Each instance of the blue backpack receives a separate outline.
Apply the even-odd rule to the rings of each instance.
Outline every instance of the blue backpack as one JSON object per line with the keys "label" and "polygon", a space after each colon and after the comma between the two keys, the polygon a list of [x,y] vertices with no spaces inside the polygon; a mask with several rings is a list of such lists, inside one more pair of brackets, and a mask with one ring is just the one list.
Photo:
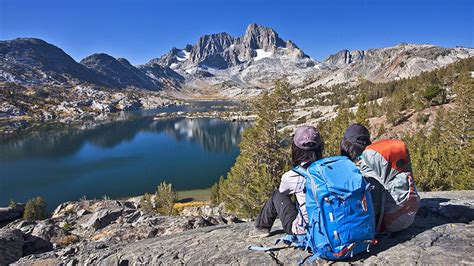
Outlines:
{"label": "blue backpack", "polygon": [[292,169],[306,178],[306,208],[308,215],[307,233],[304,240],[306,249],[310,248],[313,254],[311,260],[322,258],[328,260],[342,260],[364,251],[369,251],[370,247],[376,243],[375,236],[375,217],[371,195],[369,191],[370,184],[365,180],[353,162],[345,156],[335,156],[322,159],[313,163],[306,169],[299,167]]}

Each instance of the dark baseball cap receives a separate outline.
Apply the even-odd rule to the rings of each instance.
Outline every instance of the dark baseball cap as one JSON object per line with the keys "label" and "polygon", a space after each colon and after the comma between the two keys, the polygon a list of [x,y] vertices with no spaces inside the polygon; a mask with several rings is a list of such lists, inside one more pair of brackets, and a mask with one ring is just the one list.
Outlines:
{"label": "dark baseball cap", "polygon": [[370,137],[370,133],[368,129],[364,126],[358,123],[354,123],[349,126],[346,131],[344,135],[344,138],[348,140],[352,143],[357,145],[364,146],[364,147],[371,144]]}
{"label": "dark baseball cap", "polygon": [[347,129],[341,142],[341,152],[347,154],[353,161],[364,151],[365,147],[371,144],[370,133],[368,129],[364,126],[357,123],[355,123],[350,125]]}
{"label": "dark baseball cap", "polygon": [[295,145],[299,148],[303,150],[318,150],[322,148],[322,141],[321,136],[319,132],[315,127],[305,125],[298,128],[297,129],[294,135],[293,141]]}

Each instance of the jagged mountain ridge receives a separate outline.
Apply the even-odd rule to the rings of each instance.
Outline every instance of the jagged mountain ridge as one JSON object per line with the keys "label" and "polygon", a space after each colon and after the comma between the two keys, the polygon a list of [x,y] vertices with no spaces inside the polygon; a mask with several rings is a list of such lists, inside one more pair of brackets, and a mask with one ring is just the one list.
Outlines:
{"label": "jagged mountain ridge", "polygon": [[268,57],[270,53],[274,53],[278,48],[285,49],[290,49],[296,57],[302,58],[309,57],[291,41],[285,42],[273,29],[255,24],[249,24],[244,35],[236,38],[225,32],[215,34],[205,35],[200,38],[194,46],[188,45],[183,49],[174,48],[168,53],[159,58],[151,60],[148,65],[158,64],[162,66],[170,66],[181,63],[187,66],[200,66],[218,69],[224,69],[242,64],[253,59],[258,60],[264,57]]}
{"label": "jagged mountain ridge", "polygon": [[173,48],[166,54],[143,65],[133,66],[126,59],[116,58],[106,54],[94,54],[85,58],[78,63],[59,48],[42,40],[25,38],[6,41],[0,41],[0,82],[7,81],[30,86],[51,85],[74,86],[80,84],[87,84],[112,88],[136,88],[140,89],[174,91],[181,97],[202,97],[235,98],[249,98],[259,93],[264,89],[272,87],[274,80],[285,77],[293,84],[301,87],[322,85],[329,86],[341,83],[357,83],[361,78],[377,82],[382,82],[419,75],[422,71],[429,71],[455,62],[460,59],[474,56],[474,48],[444,48],[432,45],[403,44],[391,47],[363,50],[342,50],[321,61],[314,60],[307,55],[290,40],[285,41],[273,29],[255,24],[250,24],[242,36],[236,37],[224,32],[202,36],[194,45],[186,45],[184,49]]}
{"label": "jagged mountain ridge", "polygon": [[[243,36],[234,37],[226,33],[211,34],[202,36],[195,45],[180,49],[173,48],[170,52],[160,58],[153,59],[145,65],[158,65],[171,68],[185,80],[181,84],[182,91],[199,96],[207,93],[223,96],[227,98],[245,98],[260,93],[261,88],[272,87],[274,80],[297,73],[299,75],[303,72],[312,72],[310,68],[318,62],[309,57],[291,41],[284,41],[273,29],[255,24],[249,24]],[[305,76],[311,73],[304,73]]]}

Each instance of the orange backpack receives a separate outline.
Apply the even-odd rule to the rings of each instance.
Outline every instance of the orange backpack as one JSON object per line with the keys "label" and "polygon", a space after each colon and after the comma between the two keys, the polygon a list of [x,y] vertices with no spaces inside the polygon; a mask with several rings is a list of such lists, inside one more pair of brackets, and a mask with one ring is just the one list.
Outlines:
{"label": "orange backpack", "polygon": [[403,230],[410,226],[413,222],[420,203],[420,198],[417,191],[412,173],[411,163],[408,150],[404,142],[396,139],[377,141],[366,148],[362,155],[361,166],[361,172],[375,188],[371,191],[374,204],[375,213],[378,218],[377,225],[377,232],[394,232]]}

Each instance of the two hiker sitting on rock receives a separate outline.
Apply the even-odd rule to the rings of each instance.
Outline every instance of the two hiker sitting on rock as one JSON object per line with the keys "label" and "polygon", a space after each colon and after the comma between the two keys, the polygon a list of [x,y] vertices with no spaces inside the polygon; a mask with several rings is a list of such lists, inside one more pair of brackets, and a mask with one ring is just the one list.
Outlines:
{"label": "two hiker sitting on rock", "polygon": [[[333,260],[342,259],[367,250],[376,243],[375,234],[383,232],[396,232],[406,228],[412,224],[420,201],[413,179],[410,160],[405,142],[398,140],[383,140],[371,144],[369,131],[361,124],[352,124],[347,128],[340,146],[342,155],[322,159],[323,141],[316,128],[309,126],[302,126],[296,130],[291,148],[293,168],[282,176],[279,189],[274,191],[271,197],[265,204],[256,219],[256,228],[252,236],[267,236],[276,218],[280,218],[285,234],[300,236],[306,235],[303,242],[310,248],[315,256]],[[290,197],[294,194],[297,202],[295,206]],[[352,222],[357,225],[351,228]],[[298,239],[300,248],[302,242]]]}

